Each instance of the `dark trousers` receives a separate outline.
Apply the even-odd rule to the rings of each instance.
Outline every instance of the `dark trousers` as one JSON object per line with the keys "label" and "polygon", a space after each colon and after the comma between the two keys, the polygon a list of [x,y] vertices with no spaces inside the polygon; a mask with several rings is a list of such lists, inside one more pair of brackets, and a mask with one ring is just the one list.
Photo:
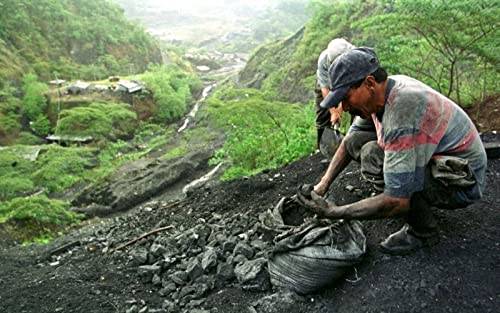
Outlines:
{"label": "dark trousers", "polygon": [[317,131],[317,148],[319,149],[322,134],[325,128],[331,126],[330,120],[331,118],[329,110],[321,107],[320,104],[323,100],[323,98],[319,84],[316,84],[315,91],[314,89],[315,95],[315,108],[316,118],[315,122]]}
{"label": "dark trousers", "polygon": [[[459,187],[453,186],[446,186],[440,181],[433,177],[431,171],[430,166],[427,166],[425,171],[424,184],[424,190],[414,193],[410,199],[410,209],[406,217],[407,222],[410,226],[410,230],[416,235],[422,237],[430,237],[437,233],[438,226],[432,212],[432,208],[449,209],[454,209],[467,206],[457,201],[455,194],[459,191]],[[346,148],[346,153],[353,159],[361,163],[361,174],[363,178],[377,185],[383,185],[384,179],[383,173],[384,157],[384,152],[377,143],[377,138],[375,132],[363,131],[349,133],[344,139],[344,143]]]}

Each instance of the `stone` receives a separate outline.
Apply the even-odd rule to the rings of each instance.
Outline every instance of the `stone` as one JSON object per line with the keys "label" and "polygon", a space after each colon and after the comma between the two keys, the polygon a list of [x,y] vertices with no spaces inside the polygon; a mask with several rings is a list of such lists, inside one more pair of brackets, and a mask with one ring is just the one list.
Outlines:
{"label": "stone", "polygon": [[210,271],[209,270],[217,265],[217,254],[213,248],[208,248],[203,255],[201,264],[202,268],[206,271]]}
{"label": "stone", "polygon": [[174,302],[168,300],[164,300],[164,302],[162,304],[162,309],[166,310],[168,312],[173,312],[176,308],[176,306]]}
{"label": "stone", "polygon": [[170,282],[166,284],[165,283],[164,288],[163,288],[159,291],[160,295],[165,296],[169,295],[176,291],[177,289],[176,283]]}
{"label": "stone", "polygon": [[152,280],[152,284],[156,286],[161,285],[162,282],[160,276],[158,274],[154,274]]}
{"label": "stone", "polygon": [[165,247],[162,245],[155,243],[153,243],[150,248],[149,250],[150,254],[151,254],[156,257],[160,257],[161,256],[167,251]]}
{"label": "stone", "polygon": [[177,271],[169,276],[169,279],[176,283],[177,285],[181,285],[181,286],[186,284],[189,278],[188,274],[184,271]]}
{"label": "stone", "polygon": [[248,260],[244,255],[240,254],[239,254],[235,256],[233,260],[233,264],[238,264],[248,261]]}
{"label": "stone", "polygon": [[222,263],[218,265],[216,275],[216,279],[220,281],[227,281],[231,280],[235,278],[234,267],[232,264]]}
{"label": "stone", "polygon": [[241,242],[237,244],[233,252],[234,255],[236,255],[240,254],[244,256],[248,259],[250,259],[252,258],[254,254],[254,250],[248,245],[245,243]]}
{"label": "stone", "polygon": [[261,258],[241,263],[237,265],[234,272],[238,281],[244,290],[260,291],[264,291],[269,290],[271,286],[269,276],[267,269],[267,260],[264,258]]}
{"label": "stone", "polygon": [[150,282],[155,274],[160,274],[161,268],[160,266],[156,265],[144,265],[138,267],[138,274],[141,279],[142,282],[145,283]]}
{"label": "stone", "polygon": [[125,313],[138,313],[139,311],[138,307],[135,305],[134,305],[125,311],[127,312]]}
{"label": "stone", "polygon": [[234,237],[229,237],[227,241],[223,243],[223,251],[226,252],[233,252],[237,244],[237,239]]}
{"label": "stone", "polygon": [[195,258],[189,262],[187,267],[186,271],[188,275],[192,281],[204,274],[204,270],[202,266],[197,258]]}
{"label": "stone", "polygon": [[145,264],[148,259],[148,252],[145,248],[141,247],[134,249],[130,252],[130,256],[132,257],[132,265],[138,266],[136,265],[141,265]]}
{"label": "stone", "polygon": [[262,240],[258,239],[255,239],[250,243],[251,247],[252,247],[258,250],[265,250],[267,248],[267,244]]}

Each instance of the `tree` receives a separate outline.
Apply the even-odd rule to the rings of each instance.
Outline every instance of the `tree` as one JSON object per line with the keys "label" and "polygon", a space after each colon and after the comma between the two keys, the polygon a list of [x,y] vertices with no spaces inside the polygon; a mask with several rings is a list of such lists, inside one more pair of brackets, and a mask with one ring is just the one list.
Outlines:
{"label": "tree", "polygon": [[[447,70],[448,87],[445,93],[449,98],[455,90],[456,102],[461,103],[460,95],[461,79],[467,67],[467,63],[478,57],[481,52],[479,48],[485,41],[492,40],[498,43],[500,23],[498,17],[499,12],[498,1],[478,0],[473,1],[467,0],[403,0],[398,3],[398,8],[401,13],[400,23],[420,37],[440,56],[442,62],[441,67]],[[498,64],[498,54],[491,61]],[[483,58],[487,59],[488,53],[482,53]]]}
{"label": "tree", "polygon": [[47,85],[40,82],[38,82],[38,78],[36,74],[32,73],[29,73],[24,76],[23,81],[23,90],[24,94],[22,102],[22,113],[26,115],[29,119],[33,121],[41,115],[44,114],[47,106],[47,102],[44,94],[48,91]]}

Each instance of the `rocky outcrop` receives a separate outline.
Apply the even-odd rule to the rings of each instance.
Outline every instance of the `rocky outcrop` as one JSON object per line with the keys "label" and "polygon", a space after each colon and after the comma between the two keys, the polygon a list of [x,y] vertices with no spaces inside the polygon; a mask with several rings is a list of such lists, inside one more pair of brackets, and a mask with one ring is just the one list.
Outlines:
{"label": "rocky outcrop", "polygon": [[210,151],[199,151],[172,160],[140,160],[122,167],[106,181],[98,186],[91,186],[82,191],[72,202],[74,211],[91,216],[104,216],[129,209],[138,204],[160,195],[168,196],[172,199],[178,199],[183,197],[182,188],[194,179],[208,167],[207,162],[212,155]]}

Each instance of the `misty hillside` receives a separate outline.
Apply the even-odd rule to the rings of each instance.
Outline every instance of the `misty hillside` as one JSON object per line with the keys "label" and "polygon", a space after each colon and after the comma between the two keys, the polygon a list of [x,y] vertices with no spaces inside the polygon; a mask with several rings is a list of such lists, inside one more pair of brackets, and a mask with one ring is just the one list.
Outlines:
{"label": "misty hillside", "polygon": [[420,0],[416,1],[407,0],[395,2],[381,1],[338,1],[333,4],[316,0],[310,7],[315,13],[306,26],[287,39],[259,47],[253,54],[239,77],[241,86],[279,92],[281,100],[304,103],[312,99],[312,91],[314,87],[317,58],[333,38],[341,37],[346,39],[356,46],[369,46],[375,48],[382,64],[390,74],[405,74],[421,80],[466,108],[484,100],[489,95],[498,94],[498,85],[500,57],[496,51],[500,45],[500,31],[498,19],[498,5],[486,0],[474,1],[462,0],[453,2]]}
{"label": "misty hillside", "polygon": [[90,0],[86,1],[66,0],[57,1],[45,0],[36,1],[20,0],[3,0],[0,5],[0,81],[11,80],[19,80],[26,72],[33,72],[45,79],[55,79],[54,74],[66,80],[98,77],[102,78],[115,74],[130,74],[144,71],[149,63],[161,63],[160,50],[155,40],[138,25],[126,19],[122,9],[116,5],[104,0]]}
{"label": "misty hillside", "polygon": [[127,15],[131,18],[139,21],[146,26],[148,31],[164,43],[187,47],[196,47],[208,49],[215,49],[225,52],[232,52],[247,53],[262,43],[279,39],[292,34],[309,20],[312,12],[309,8],[309,0],[278,0],[256,1],[239,0],[233,1],[201,1],[191,0],[175,3],[151,0],[142,1],[126,0],[113,0],[118,4],[122,5]]}

